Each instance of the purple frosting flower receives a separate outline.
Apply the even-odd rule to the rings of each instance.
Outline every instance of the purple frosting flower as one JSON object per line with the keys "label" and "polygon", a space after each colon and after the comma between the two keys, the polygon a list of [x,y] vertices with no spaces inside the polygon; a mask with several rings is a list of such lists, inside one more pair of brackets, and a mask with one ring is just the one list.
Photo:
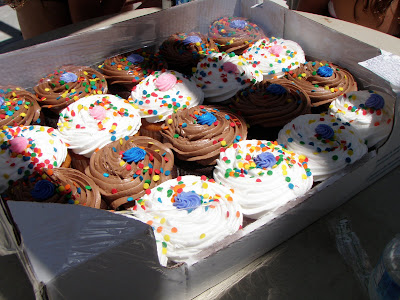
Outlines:
{"label": "purple frosting flower", "polygon": [[266,88],[266,92],[270,94],[277,95],[282,95],[286,93],[287,92],[285,88],[281,85],[277,84],[271,84]]}
{"label": "purple frosting flower", "polygon": [[234,20],[230,23],[230,27],[236,29],[243,29],[249,24],[246,21],[242,20]]}
{"label": "purple frosting flower", "polygon": [[214,114],[210,113],[211,112],[207,112],[197,117],[197,123],[199,123],[201,125],[206,125],[211,126],[217,119]]}
{"label": "purple frosting flower", "polygon": [[365,105],[370,108],[378,109],[382,109],[384,107],[385,103],[384,98],[380,95],[374,93],[373,92],[367,100],[366,99]]}
{"label": "purple frosting flower", "polygon": [[320,124],[315,128],[315,132],[324,139],[331,139],[334,135],[334,130],[328,125],[324,124]]}
{"label": "purple frosting flower", "polygon": [[255,157],[254,160],[255,163],[258,168],[269,168],[276,164],[276,158],[272,153],[268,152],[263,152]]}
{"label": "purple frosting flower", "polygon": [[32,197],[36,199],[37,200],[45,200],[54,195],[55,189],[55,187],[53,183],[47,180],[40,180],[35,184],[34,188],[31,192]]}
{"label": "purple frosting flower", "polygon": [[329,77],[333,75],[333,69],[331,67],[327,66],[322,66],[318,68],[317,73],[319,76],[324,77]]}
{"label": "purple frosting flower", "polygon": [[183,43],[186,45],[193,43],[193,44],[197,43],[201,43],[202,41],[200,37],[196,36],[190,36],[186,37],[183,41]]}
{"label": "purple frosting flower", "polygon": [[0,106],[2,106],[5,102],[4,98],[2,97],[0,97]]}
{"label": "purple frosting flower", "polygon": [[138,54],[130,54],[127,58],[128,61],[132,63],[136,64],[140,63],[144,61],[144,57]]}
{"label": "purple frosting flower", "polygon": [[175,196],[173,206],[174,206],[179,209],[186,209],[189,213],[201,205],[201,197],[193,191],[189,191],[191,192],[182,192]]}
{"label": "purple frosting flower", "polygon": [[134,147],[128,150],[123,153],[123,159],[128,162],[130,163],[133,162],[137,163],[145,158],[146,154],[146,151],[138,147]]}
{"label": "purple frosting flower", "polygon": [[63,81],[67,83],[74,82],[76,82],[78,78],[76,74],[69,72],[65,72],[67,73],[63,73],[60,78]]}

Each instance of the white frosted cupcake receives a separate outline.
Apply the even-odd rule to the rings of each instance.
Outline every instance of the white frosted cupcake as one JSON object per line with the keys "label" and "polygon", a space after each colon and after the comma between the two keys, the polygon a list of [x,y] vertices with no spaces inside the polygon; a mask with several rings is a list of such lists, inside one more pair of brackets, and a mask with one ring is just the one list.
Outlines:
{"label": "white frosted cupcake", "polygon": [[353,163],[362,157],[368,150],[364,140],[359,135],[357,131],[347,122],[343,122],[339,119],[327,114],[307,114],[298,117],[283,127],[278,134],[278,143],[285,145],[286,148],[296,153],[305,155],[308,159],[308,167],[311,171],[315,181],[320,181],[325,179],[340,171],[348,165]]}
{"label": "white frosted cupcake", "polygon": [[14,181],[24,176],[32,174],[33,171],[40,171],[44,168],[50,169],[60,167],[65,161],[68,155],[65,143],[53,128],[44,126],[32,125],[30,126],[4,127],[0,134],[1,143],[0,160],[0,193],[7,188],[10,181]]}
{"label": "white frosted cupcake", "polygon": [[261,39],[255,43],[241,55],[252,64],[255,64],[261,71],[265,79],[279,78],[289,71],[295,69],[305,62],[305,55],[300,45],[293,41],[280,38],[276,38],[272,37],[271,39]]}
{"label": "white frosted cupcake", "polygon": [[261,82],[263,78],[260,70],[249,63],[241,56],[236,55],[233,53],[228,54],[224,53],[210,53],[199,62],[195,71],[193,77],[196,82],[202,89],[205,95],[206,100],[212,103],[223,102],[234,96],[238,91],[248,86],[257,82]]}
{"label": "white frosted cupcake", "polygon": [[391,96],[385,93],[368,90],[364,90],[362,91],[350,92],[339,97],[331,103],[329,108],[328,113],[331,114],[345,122],[349,122],[352,126],[356,128],[361,137],[366,140],[366,144],[370,148],[387,138],[390,133],[393,126],[393,120],[395,99]]}
{"label": "white frosted cupcake", "polygon": [[[111,95],[93,95],[78,100],[61,111],[59,120],[57,125],[60,135],[66,142],[69,148],[72,152],[72,165],[83,172],[92,154],[98,149],[116,140],[134,135],[138,132],[141,125],[141,119],[137,111],[127,100]],[[83,166],[79,166],[82,162]]]}
{"label": "white frosted cupcake", "polygon": [[241,229],[243,220],[236,193],[206,177],[188,175],[169,180],[152,189],[150,193],[137,201],[137,205],[132,210],[135,218],[150,225],[154,230],[161,265],[167,265],[167,261],[176,262],[187,262],[195,255]]}
{"label": "white frosted cupcake", "polygon": [[168,70],[162,71],[155,71],[132,89],[131,95],[133,104],[139,111],[142,121],[141,133],[161,141],[161,134],[159,133],[164,120],[173,113],[179,110],[195,106],[203,103],[204,98],[204,94],[201,89],[197,86],[195,82],[187,78],[182,74],[176,71]]}
{"label": "white frosted cupcake", "polygon": [[245,140],[233,145],[222,152],[214,170],[214,179],[218,182],[228,186],[234,187],[236,192],[242,196],[239,199],[243,214],[251,218],[256,219],[268,213],[272,213],[277,209],[283,206],[290,201],[305,194],[312,186],[313,182],[313,178],[310,170],[307,166],[307,158],[302,155],[298,155],[273,142],[257,140]]}

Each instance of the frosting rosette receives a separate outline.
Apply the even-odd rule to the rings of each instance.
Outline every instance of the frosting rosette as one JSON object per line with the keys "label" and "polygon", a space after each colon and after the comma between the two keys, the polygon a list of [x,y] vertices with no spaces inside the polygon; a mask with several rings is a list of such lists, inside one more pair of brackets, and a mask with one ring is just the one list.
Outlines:
{"label": "frosting rosette", "polygon": [[41,115],[41,109],[37,101],[38,101],[37,97],[31,93],[19,87],[5,86],[0,86],[0,127],[9,126],[30,125],[32,124],[37,125],[44,124],[43,118]]}
{"label": "frosting rosette", "polygon": [[200,59],[210,51],[218,52],[218,48],[212,39],[198,32],[191,32],[187,33],[177,33],[170,36],[162,43],[159,50],[160,56],[164,58],[168,64],[168,69],[176,70],[185,74],[191,75],[193,67],[195,67]]}
{"label": "frosting rosette", "polygon": [[357,91],[357,84],[354,78],[349,71],[331,63],[324,61],[311,61],[301,65],[300,67],[294,70],[291,70],[287,73],[288,79],[292,81],[306,92],[310,98],[313,107],[319,106],[324,104],[328,104],[341,95],[348,92]]}
{"label": "frosting rosette", "polygon": [[172,115],[165,121],[165,125],[162,129],[161,133],[164,139],[164,143],[173,150],[177,158],[184,161],[196,162],[203,166],[214,165],[219,155],[221,147],[227,147],[247,137],[247,127],[245,122],[241,117],[224,107],[200,105],[199,106],[184,110]]}
{"label": "frosting rosette", "polygon": [[75,204],[96,208],[101,208],[101,196],[98,188],[91,179],[80,171],[70,168],[65,168],[61,167],[56,169],[46,169],[35,172],[14,182],[2,196],[7,200],[24,201],[30,201],[48,203]]}
{"label": "frosting rosette", "polygon": [[187,262],[197,254],[238,231],[242,227],[243,219],[239,204],[238,196],[233,190],[214,182],[214,180],[192,175],[187,175],[166,181],[137,201],[137,205],[132,210],[133,214],[136,219],[148,224],[153,228],[159,253],[160,263],[165,266],[170,262]]}
{"label": "frosting rosette", "polygon": [[82,66],[74,66],[68,65],[56,70],[40,80],[38,84],[33,88],[39,100],[38,104],[57,113],[58,113],[65,107],[83,97],[94,94],[105,94],[108,90],[106,80],[102,74],[88,67]]}
{"label": "frosting rosette", "polygon": [[223,53],[208,53],[198,64],[196,70],[193,75],[195,82],[200,86],[204,93],[205,97],[208,102],[221,102],[227,100],[235,95],[240,90],[263,79],[261,72],[258,67],[250,64],[241,56],[236,55],[233,53],[229,54]]}
{"label": "frosting rosette", "polygon": [[99,66],[99,67],[110,85],[119,84],[131,89],[142,80],[156,70],[160,70],[165,67],[163,61],[158,57],[160,56],[141,50],[136,51],[111,57],[105,60],[103,64]]}
{"label": "frosting rosette", "polygon": [[134,108],[129,101],[112,95],[105,94],[103,95],[92,95],[81,99],[71,104],[66,109],[62,110],[57,124],[60,135],[68,144],[68,148],[76,154],[89,158],[93,152],[114,141],[127,136],[135,135],[138,131],[141,125],[141,120],[137,109]]}
{"label": "frosting rosette", "polygon": [[307,158],[302,155],[298,155],[288,150],[274,142],[259,140],[244,140],[231,146],[221,153],[214,171],[214,178],[216,182],[235,188],[236,193],[242,196],[239,199],[243,214],[249,218],[257,219],[266,214],[272,213],[294,199],[303,195],[312,187],[313,181],[313,177],[311,172],[307,165]]}
{"label": "frosting rosette", "polygon": [[344,122],[339,118],[326,114],[308,114],[299,116],[283,127],[280,131],[278,137],[278,143],[284,145],[287,149],[296,153],[304,155],[308,158],[308,167],[311,171],[315,181],[321,181],[331,176],[351,164],[360,159],[368,150],[364,140],[360,136],[355,128],[348,122]]}
{"label": "frosting rosette", "polygon": [[252,64],[256,65],[261,71],[265,79],[279,78],[284,76],[286,72],[288,72],[297,68],[306,61],[304,52],[299,44],[291,40],[284,40],[286,39],[272,37],[271,39],[261,39],[256,42],[250,47],[246,49],[242,56]]}
{"label": "frosting rosette", "polygon": [[248,19],[240,17],[222,17],[213,22],[210,26],[208,34],[218,45],[221,51],[229,53],[229,52],[233,52],[237,54],[242,54],[245,49],[249,47],[249,45],[265,37],[263,30],[255,24],[249,21]]}
{"label": "frosting rosette", "polygon": [[311,107],[310,98],[303,90],[286,79],[274,79],[257,83],[238,92],[231,102],[231,108],[239,114],[252,126],[257,125],[265,128],[270,127],[276,127],[283,126],[299,115],[310,113]]}
{"label": "frosting rosette", "polygon": [[348,122],[355,128],[356,128],[361,137],[366,140],[366,143],[369,148],[374,146],[388,137],[393,127],[393,122],[395,98],[385,93],[369,90],[362,90],[364,91],[359,91],[347,93],[339,97],[331,103],[328,112],[343,121]]}
{"label": "frosting rosette", "polygon": [[138,108],[140,116],[150,123],[155,123],[163,121],[170,115],[181,109],[192,107],[203,103],[204,98],[204,94],[200,88],[196,86],[195,82],[187,78],[182,74],[176,71],[168,70],[163,71],[155,71],[141,82],[133,88],[131,95],[134,107]]}
{"label": "frosting rosette", "polygon": [[62,138],[55,129],[49,127],[36,125],[28,126],[5,127],[1,130],[0,135],[1,150],[0,153],[0,192],[6,190],[9,184],[18,179],[31,174],[35,171],[39,171],[45,168],[51,169],[60,167],[67,157],[67,147]]}
{"label": "frosting rosette", "polygon": [[171,172],[174,165],[174,157],[172,151],[166,146],[160,142],[149,137],[143,136],[133,136],[135,137],[122,138],[101,148],[91,156],[89,167],[85,168],[85,173],[98,185],[103,198],[112,209],[116,209],[123,205],[127,207],[135,205],[135,200],[143,196],[156,186],[165,181],[172,178]]}

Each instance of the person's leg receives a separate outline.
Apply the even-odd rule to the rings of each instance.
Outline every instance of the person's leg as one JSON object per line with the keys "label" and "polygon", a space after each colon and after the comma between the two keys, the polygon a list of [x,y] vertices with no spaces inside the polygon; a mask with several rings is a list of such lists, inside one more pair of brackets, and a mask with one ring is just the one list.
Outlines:
{"label": "person's leg", "polygon": [[66,25],[71,24],[71,20],[67,1],[41,0],[29,0],[22,6],[17,8],[16,11],[21,31],[24,39],[27,39],[55,29]]}

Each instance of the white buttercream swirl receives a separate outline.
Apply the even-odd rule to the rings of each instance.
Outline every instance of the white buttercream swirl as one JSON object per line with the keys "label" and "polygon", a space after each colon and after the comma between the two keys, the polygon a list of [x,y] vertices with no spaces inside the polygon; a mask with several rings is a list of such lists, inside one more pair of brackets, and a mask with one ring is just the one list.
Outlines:
{"label": "white buttercream swirl", "polygon": [[[200,60],[194,73],[193,78],[202,89],[205,95],[205,98],[210,102],[221,102],[234,96],[236,92],[248,86],[257,82],[261,82],[263,78],[260,70],[249,63],[241,56],[232,53],[228,54],[224,53],[210,53]],[[231,66],[236,65],[236,69]]]}
{"label": "white buttercream swirl", "polygon": [[[40,170],[44,168],[56,168],[61,166],[67,155],[67,148],[64,142],[58,134],[57,131],[50,127],[44,126],[33,125],[29,126],[10,127],[2,129],[0,135],[1,140],[0,161],[0,192],[4,191],[8,186],[10,180],[14,181],[36,170]],[[22,151],[18,152],[13,152],[10,148],[12,139],[19,137],[24,137],[28,142]],[[17,146],[16,149],[21,150]]]}
{"label": "white buttercream swirl", "polygon": [[[339,97],[331,103],[328,112],[343,121],[348,122],[354,127],[355,127],[363,139],[365,139],[368,147],[372,147],[381,141],[385,140],[390,133],[393,125],[394,108],[395,100],[393,97],[385,93],[368,90],[362,90],[364,91],[359,91],[347,93]],[[369,108],[365,105],[368,99],[375,94],[380,95],[384,100],[384,106],[380,109]]]}
{"label": "white buttercream swirl", "polygon": [[[184,262],[201,251],[210,247],[217,242],[234,233],[242,227],[243,218],[239,204],[238,196],[234,191],[202,176],[203,177],[188,175],[169,180],[152,189],[150,194],[137,201],[137,205],[132,210],[135,218],[150,225],[154,230],[161,264],[166,265],[167,261]],[[182,208],[178,209],[174,204],[176,196],[187,192],[196,194],[202,198],[200,206]]]}
{"label": "white buttercream swirl", "polygon": [[[95,150],[104,146],[118,139],[135,135],[138,131],[141,125],[141,119],[138,112],[129,101],[112,95],[103,94],[105,95],[94,95],[79,99],[61,111],[58,123],[58,130],[63,139],[68,143],[68,148],[78,155],[82,155],[89,158]],[[100,107],[105,109],[105,117],[99,119],[97,113],[90,113],[96,107]]]}
{"label": "white buttercream swirl", "polygon": [[[285,145],[286,148],[298,154],[302,154],[308,158],[308,165],[313,175],[315,181],[320,181],[325,179],[361,158],[368,150],[364,140],[359,135],[356,130],[347,122],[343,122],[339,119],[327,114],[307,114],[298,117],[287,124],[281,129],[278,135],[278,143]],[[316,133],[316,129],[319,125],[328,126],[333,130],[333,137],[330,139],[324,139]]]}
{"label": "white buttercream swirl", "polygon": [[[203,91],[197,86],[195,82],[187,78],[182,74],[176,71],[168,70],[163,71],[156,71],[147,77],[132,89],[131,96],[135,107],[138,108],[140,116],[150,123],[154,123],[163,121],[170,115],[180,109],[189,108],[203,103],[204,97]],[[177,81],[173,85],[171,81],[159,83],[158,79],[162,76],[170,79],[175,77]]]}
{"label": "white buttercream swirl", "polygon": [[[274,142],[255,140],[245,140],[233,145],[222,152],[215,168],[213,176],[216,181],[228,186],[234,187],[236,192],[243,196],[237,199],[239,199],[243,214],[251,218],[256,219],[267,213],[272,213],[277,209],[294,199],[305,194],[312,187],[313,179],[311,172],[307,167],[307,160],[305,156],[298,155],[286,149]],[[269,165],[263,166],[258,161],[259,154],[266,156],[272,160]]]}
{"label": "white buttercream swirl", "polygon": [[280,38],[276,38],[272,37],[271,39],[262,39],[256,42],[241,55],[252,64],[255,64],[262,72],[264,79],[280,78],[288,71],[296,69],[301,64],[305,63],[305,55],[300,45],[293,41]]}

